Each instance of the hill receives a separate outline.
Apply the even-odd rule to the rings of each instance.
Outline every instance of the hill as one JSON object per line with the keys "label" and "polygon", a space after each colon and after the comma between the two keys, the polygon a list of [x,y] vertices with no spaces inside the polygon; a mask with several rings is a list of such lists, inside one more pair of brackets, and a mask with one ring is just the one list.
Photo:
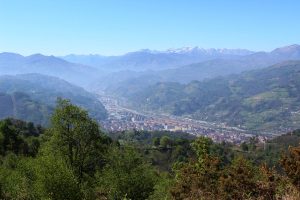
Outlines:
{"label": "hill", "polygon": [[0,119],[2,119],[10,117],[18,119],[22,119],[26,121],[33,122],[44,125],[47,124],[49,119],[52,108],[51,107],[36,101],[32,100],[29,95],[26,94],[21,92],[14,92],[10,94],[2,93],[0,93]]}
{"label": "hill", "polygon": [[288,131],[288,129],[295,129],[300,127],[299,121],[300,119],[300,61],[291,61],[279,64],[263,69],[247,72],[234,76],[221,77],[201,82],[195,81],[188,84],[183,84],[167,82],[163,82],[152,85],[141,91],[134,93],[128,97],[134,106],[147,110],[159,110],[177,115],[186,115],[198,119],[212,121],[224,122],[230,125],[244,127],[252,130],[277,131]]}
{"label": "hill", "polygon": [[66,80],[79,85],[84,85],[90,82],[92,79],[97,77],[97,73],[101,73],[99,71],[92,67],[87,66],[68,62],[62,59],[52,56],[45,56],[40,54],[36,54],[29,56],[23,56],[18,54],[12,53],[0,53],[0,74],[5,75],[5,74],[12,75],[30,73],[38,73],[46,75],[55,76]]}
{"label": "hill", "polygon": [[[14,109],[20,110],[17,115],[12,115],[21,118],[19,119],[24,119],[31,118],[36,120],[30,120],[36,123],[38,118],[35,112],[30,113],[26,111],[27,106],[29,106],[26,102],[30,102],[35,105],[34,107],[40,108],[42,104],[42,107],[54,107],[56,103],[58,97],[69,99],[75,104],[84,108],[88,110],[92,117],[100,120],[106,118],[106,110],[98,99],[92,94],[77,86],[71,84],[61,79],[54,77],[47,76],[38,74],[25,74],[21,75],[11,76],[8,75],[4,76],[0,76],[0,92],[4,93],[3,99],[7,99],[7,105],[11,105],[9,103],[10,96],[14,94],[18,94],[21,92],[23,95],[20,96],[22,103],[25,98],[27,100],[24,103],[15,105]],[[5,106],[2,108],[7,108],[8,110],[0,109],[2,118],[5,117],[12,116],[4,113],[11,113],[8,108],[10,106]],[[45,117],[41,117],[43,122]],[[16,98],[18,102],[20,98]],[[24,108],[24,112],[20,111]],[[26,116],[27,113],[30,116]]]}

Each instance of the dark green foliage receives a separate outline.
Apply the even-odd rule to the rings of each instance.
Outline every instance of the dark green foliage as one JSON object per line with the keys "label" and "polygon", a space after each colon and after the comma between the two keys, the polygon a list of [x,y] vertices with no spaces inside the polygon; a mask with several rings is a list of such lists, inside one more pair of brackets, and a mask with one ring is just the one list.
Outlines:
{"label": "dark green foliage", "polygon": [[39,199],[45,199],[70,200],[76,200],[82,199],[82,191],[80,190],[80,186],[77,178],[73,171],[61,157],[55,156],[49,155],[51,156],[42,156],[37,159],[35,164],[36,172],[36,178],[35,185],[38,195]]}
{"label": "dark green foliage", "polygon": [[166,171],[164,170],[171,171],[173,163],[178,162],[186,162],[188,158],[193,156],[190,144],[195,137],[195,136],[186,133],[182,133],[178,132],[176,134],[166,131],[156,131],[152,132],[144,131],[126,131],[124,132],[119,132],[110,134],[113,138],[117,139],[121,145],[134,145],[143,155],[146,159],[161,170]]}
{"label": "dark green foliage", "polygon": [[125,197],[129,199],[133,199],[140,200],[147,199],[154,191],[154,187],[156,183],[158,178],[149,163],[146,163],[142,157],[135,149],[129,147],[125,147],[120,149],[112,149],[108,159],[108,163],[104,169],[102,173],[99,174],[99,193],[101,190],[102,193],[107,194],[110,199],[122,199]]}
{"label": "dark green foliage", "polygon": [[[88,116],[87,112],[65,100],[59,100],[50,127],[46,130],[34,124],[12,119],[0,120],[0,141],[1,145],[0,168],[0,199],[12,200],[17,199],[53,199],[58,200],[75,199],[127,199],[138,200],[147,199],[151,200],[162,199],[183,199],[187,200],[202,199],[226,200],[233,199],[300,199],[299,147],[290,147],[288,152],[289,145],[297,146],[300,140],[299,131],[295,131],[268,141],[265,145],[260,143],[256,136],[239,146],[224,142],[219,144],[206,137],[195,137],[182,133],[135,131],[128,131],[117,133],[110,133],[114,140],[103,134],[100,130],[97,123]],[[283,154],[280,164],[276,164],[282,152]]]}
{"label": "dark green foliage", "polygon": [[[295,130],[295,131],[285,134],[282,135],[266,141],[264,144],[258,143],[255,138],[253,138],[248,142],[243,143],[240,147],[242,151],[239,151],[239,154],[252,161],[256,164],[258,165],[266,163],[268,167],[272,167],[274,166],[277,170],[282,171],[279,161],[280,161],[282,155],[287,153],[289,147],[295,147],[299,145],[300,141],[300,134],[299,130]],[[244,151],[246,147],[247,151]]]}
{"label": "dark green foliage", "polygon": [[133,130],[130,130],[126,131],[109,133],[109,136],[116,140],[123,141],[140,144],[147,145],[145,144],[149,145],[153,144],[153,139],[157,137],[159,141],[161,137],[166,136],[174,140],[179,139],[189,139],[191,140],[196,138],[197,137],[190,134],[182,132],[176,132],[176,135],[172,132],[168,131],[141,131]]}
{"label": "dark green foliage", "polygon": [[97,167],[102,167],[104,164],[104,160],[103,155],[107,147],[112,142],[101,133],[97,123],[89,117],[87,112],[71,104],[70,101],[59,99],[56,109],[52,117],[51,124],[49,131],[50,138],[49,143],[49,150],[55,154],[53,155],[59,155],[63,157],[72,168],[78,177],[80,182],[86,174],[92,175],[95,171]]}
{"label": "dark green foliage", "polygon": [[151,200],[157,200],[159,199],[164,200],[168,200],[172,199],[171,194],[169,191],[169,189],[172,185],[174,181],[172,176],[169,175],[171,174],[165,173],[161,173],[160,176],[160,178],[154,187],[154,191],[148,199]]}
{"label": "dark green foliage", "polygon": [[160,147],[162,147],[164,149],[170,148],[173,144],[172,145],[172,141],[168,136],[164,136],[160,138]]}
{"label": "dark green foliage", "polygon": [[[17,169],[17,161],[15,161],[14,166],[1,165],[0,168],[0,199],[6,199],[10,200],[17,199],[34,199],[35,195],[33,194],[35,193],[34,189],[31,184],[31,182],[22,172],[18,167]],[[7,157],[6,159],[12,159]]]}
{"label": "dark green foliage", "polygon": [[158,137],[154,137],[156,138],[153,138],[153,144],[156,148],[157,147],[160,145],[160,139]]}
{"label": "dark green foliage", "polygon": [[241,145],[241,149],[246,152],[250,149],[249,148],[246,142],[243,142]]}
{"label": "dark green foliage", "polygon": [[0,121],[0,154],[5,156],[8,152],[12,152],[16,154],[19,154],[27,156],[35,156],[37,153],[40,143],[38,136],[43,133],[43,129],[39,126],[35,127],[32,123],[27,123],[22,121],[10,119],[7,119]]}

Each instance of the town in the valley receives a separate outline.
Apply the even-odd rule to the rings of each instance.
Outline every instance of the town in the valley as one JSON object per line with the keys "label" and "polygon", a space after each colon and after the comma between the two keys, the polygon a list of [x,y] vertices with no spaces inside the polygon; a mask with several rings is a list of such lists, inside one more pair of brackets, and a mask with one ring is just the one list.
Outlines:
{"label": "town in the valley", "polygon": [[[175,132],[186,132],[198,136],[203,135],[211,138],[217,142],[225,141],[235,143],[240,143],[244,141],[249,140],[254,135],[249,132],[240,128],[227,126],[224,124],[220,124],[209,122],[196,120],[188,118],[169,115],[158,114],[148,113],[142,113],[135,110],[130,109],[120,105],[119,101],[115,98],[102,94],[98,96],[104,105],[107,110],[109,115],[107,120],[100,122],[105,130],[110,131],[139,130],[145,130],[150,131],[163,130]],[[270,135],[265,135],[263,136],[257,136],[258,140],[263,143]]]}

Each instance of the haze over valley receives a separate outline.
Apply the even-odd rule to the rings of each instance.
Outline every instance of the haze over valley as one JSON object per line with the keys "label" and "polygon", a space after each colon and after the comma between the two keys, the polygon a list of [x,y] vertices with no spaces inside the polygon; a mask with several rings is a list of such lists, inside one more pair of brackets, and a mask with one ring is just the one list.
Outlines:
{"label": "haze over valley", "polygon": [[[144,50],[128,53],[121,56],[79,55],[72,54],[63,57],[47,56],[39,54],[25,56],[15,53],[0,53],[0,83],[1,101],[9,106],[1,110],[1,118],[12,117],[35,122],[41,124],[46,124],[57,97],[67,98],[77,105],[87,109],[94,118],[101,123],[110,131],[116,131],[132,129],[145,130],[164,130],[189,132],[196,135],[208,135],[221,141],[225,139],[235,142],[240,142],[247,138],[244,134],[255,134],[267,137],[299,128],[300,111],[298,73],[300,69],[300,46],[295,44],[283,47],[279,47],[269,52],[255,52],[243,49],[205,49],[197,47],[191,48],[170,49],[165,51]],[[178,117],[197,121],[183,123]],[[102,100],[108,97],[106,101],[104,107]],[[149,119],[158,119],[155,123]]]}

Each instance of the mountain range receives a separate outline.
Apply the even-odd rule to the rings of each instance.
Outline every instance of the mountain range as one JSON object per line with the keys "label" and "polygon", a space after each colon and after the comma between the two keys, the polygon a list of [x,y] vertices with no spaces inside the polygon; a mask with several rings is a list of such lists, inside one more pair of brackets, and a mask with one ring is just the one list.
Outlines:
{"label": "mountain range", "polygon": [[195,63],[218,58],[230,59],[252,54],[253,52],[248,50],[240,49],[205,49],[197,47],[190,48],[171,49],[164,51],[158,51],[146,49],[134,52],[131,52],[124,55],[118,56],[85,55],[75,55],[73,54],[62,57],[64,59],[71,62],[89,65],[99,69],[110,71],[131,70],[137,71],[150,70],[159,70],[177,67],[184,65]]}
{"label": "mountain range", "polygon": [[94,81],[90,86],[90,88],[104,90],[110,94],[122,96],[126,96],[143,89],[146,87],[159,82],[171,82],[188,83],[195,80],[200,81],[227,75],[236,74],[246,71],[264,68],[277,63],[290,60],[300,60],[300,46],[298,45],[285,46],[287,47],[278,48],[270,52],[258,52],[232,59],[215,59],[183,66],[175,68],[155,71],[151,70],[139,72],[129,70],[110,73],[102,77],[98,81]]}
{"label": "mountain range", "polygon": [[243,68],[247,68],[264,67],[281,61],[299,59],[300,55],[300,46],[295,44],[293,45],[287,46],[275,49],[270,52],[255,52],[243,49],[205,49],[197,47],[188,47],[177,49],[171,49],[164,51],[158,51],[146,49],[134,52],[132,52],[119,56],[84,55],[75,55],[73,54],[62,57],[60,57],[70,62],[88,65],[92,66],[96,68],[108,71],[117,71],[128,70],[137,71],[154,70],[154,71],[180,67],[192,64],[201,63],[206,61],[219,60],[233,60],[236,62],[240,62]]}
{"label": "mountain range", "polygon": [[18,54],[12,53],[0,53],[0,74],[14,75],[18,74],[33,73],[38,73],[46,75],[55,76],[66,80],[79,85],[84,85],[90,80],[97,77],[97,74],[100,73],[97,69],[89,66],[78,64],[68,62],[60,58],[53,56],[47,56],[40,54],[36,54],[28,56],[23,56]]}
{"label": "mountain range", "polygon": [[[29,114],[36,113],[32,116],[41,116],[39,123],[46,123],[47,115],[52,112],[57,96],[71,99],[76,104],[88,109],[95,119],[103,119],[107,116],[103,106],[94,95],[86,91],[82,87],[95,91],[102,90],[110,94],[127,99],[129,103],[140,109],[160,111],[178,115],[186,115],[197,119],[222,122],[230,125],[239,126],[253,130],[284,130],[288,127],[298,128],[294,120],[298,120],[298,97],[294,91],[298,92],[298,71],[300,56],[300,45],[291,45],[289,46],[281,47],[269,52],[257,52],[241,49],[204,49],[196,47],[191,48],[171,49],[164,51],[143,50],[129,53],[119,56],[81,55],[70,55],[63,57],[47,56],[39,54],[24,56],[13,53],[0,53],[0,75],[5,75],[0,77],[0,101],[6,106],[0,106],[0,117],[15,116],[33,121],[38,121]],[[287,107],[288,112],[284,112]]]}
{"label": "mountain range", "polygon": [[132,94],[126,96],[131,105],[142,110],[161,112],[165,112],[176,115],[187,116],[197,119],[225,123],[229,125],[242,127],[249,130],[258,131],[285,131],[289,129],[293,129],[300,128],[300,61],[288,61],[265,68],[242,73],[238,75],[231,75],[212,79],[204,81],[193,81],[187,84],[182,84],[174,82],[161,82],[147,87]]}
{"label": "mountain range", "polygon": [[[241,49],[204,49],[196,47],[190,48],[171,49],[164,51],[143,50],[129,53],[121,56],[80,55],[70,55],[62,57],[48,56],[37,54],[29,56],[24,56],[14,53],[0,53],[0,74],[8,74],[12,75],[30,73],[38,73],[46,75],[55,76],[84,87],[88,86],[93,87],[93,84],[100,87],[115,86],[116,82],[127,81],[131,79],[139,78],[144,75],[153,77],[153,79],[163,81],[174,81],[184,83],[194,80],[201,80],[245,71],[264,67],[287,60],[295,60],[300,59],[300,45],[291,45],[284,47],[278,48],[270,52],[257,52]],[[111,79],[118,80],[115,82],[109,81]],[[100,81],[104,79],[108,81]]]}

